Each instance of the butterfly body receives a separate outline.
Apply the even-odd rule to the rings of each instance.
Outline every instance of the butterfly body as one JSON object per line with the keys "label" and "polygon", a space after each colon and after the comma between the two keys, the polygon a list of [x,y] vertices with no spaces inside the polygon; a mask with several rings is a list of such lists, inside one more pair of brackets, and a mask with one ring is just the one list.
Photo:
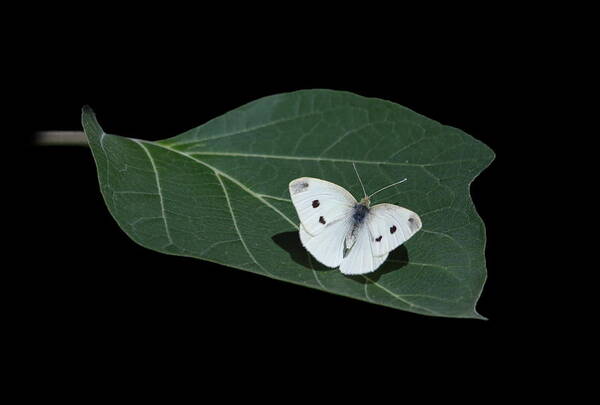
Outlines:
{"label": "butterfly body", "polygon": [[369,211],[369,207],[370,203],[368,200],[366,202],[362,202],[362,201],[354,206],[354,212],[352,216],[352,217],[356,224],[359,224],[363,222],[365,218]]}
{"label": "butterfly body", "polygon": [[343,274],[363,274],[376,270],[387,258],[389,252],[402,244],[421,228],[421,221],[417,214],[405,208],[390,204],[377,204],[371,208],[369,197],[365,197],[359,202],[345,189],[333,183],[315,178],[303,177],[290,182],[289,189],[292,200],[300,219],[300,238],[303,245],[318,261],[329,267],[339,267]]}

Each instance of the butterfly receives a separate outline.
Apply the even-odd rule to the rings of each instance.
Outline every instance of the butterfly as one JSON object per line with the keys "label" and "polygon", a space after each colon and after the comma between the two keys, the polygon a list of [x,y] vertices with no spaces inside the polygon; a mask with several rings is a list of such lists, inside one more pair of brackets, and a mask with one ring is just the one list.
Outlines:
{"label": "butterfly", "polygon": [[354,166],[365,196],[359,203],[345,188],[328,181],[309,177],[302,177],[289,182],[289,190],[293,204],[300,220],[299,233],[302,244],[320,263],[333,268],[338,267],[343,274],[350,275],[365,274],[376,270],[387,258],[389,253],[412,237],[423,225],[417,214],[405,208],[396,205],[385,203],[370,206],[370,197],[383,190],[405,181],[405,179],[385,187],[367,196],[358,172]]}

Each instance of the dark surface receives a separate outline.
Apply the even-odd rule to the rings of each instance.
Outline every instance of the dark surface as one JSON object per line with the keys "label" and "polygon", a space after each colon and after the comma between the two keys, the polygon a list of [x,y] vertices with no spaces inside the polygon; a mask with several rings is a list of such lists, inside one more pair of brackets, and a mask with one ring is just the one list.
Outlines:
{"label": "dark surface", "polygon": [[[544,311],[543,303],[532,304],[523,300],[533,269],[522,263],[522,228],[515,229],[513,212],[518,208],[516,177],[521,145],[536,142],[539,135],[525,130],[522,125],[528,95],[521,93],[520,73],[515,71],[512,59],[485,52],[467,58],[465,54],[442,53],[431,59],[407,58],[384,52],[348,58],[338,53],[324,57],[305,53],[295,59],[292,50],[283,58],[243,54],[221,60],[209,50],[174,49],[158,55],[152,47],[137,49],[133,56],[124,49],[117,53],[98,42],[75,51],[41,53],[38,60],[59,60],[32,71],[14,103],[22,108],[17,118],[19,136],[25,146],[20,174],[26,177],[22,204],[31,222],[21,230],[19,238],[25,247],[21,262],[12,268],[17,275],[15,307],[23,314],[19,318],[24,339],[44,356],[93,351],[98,358],[128,352],[143,364],[154,356],[186,356],[218,351],[226,359],[233,353],[241,358],[277,353],[283,358],[299,356],[316,362],[329,358],[385,358],[399,368],[409,358],[459,356],[469,353],[497,354],[512,347],[528,347],[539,321],[535,313]],[[32,134],[40,130],[80,130],[80,107],[89,103],[107,132],[151,141],[173,136],[261,96],[306,88],[332,88],[390,100],[442,123],[460,128],[490,146],[497,153],[496,161],[473,182],[471,192],[477,209],[486,224],[488,279],[477,308],[489,321],[425,317],[374,305],[187,258],[163,255],[135,245],[117,226],[103,203],[91,154],[85,147],[41,147],[31,144]]]}

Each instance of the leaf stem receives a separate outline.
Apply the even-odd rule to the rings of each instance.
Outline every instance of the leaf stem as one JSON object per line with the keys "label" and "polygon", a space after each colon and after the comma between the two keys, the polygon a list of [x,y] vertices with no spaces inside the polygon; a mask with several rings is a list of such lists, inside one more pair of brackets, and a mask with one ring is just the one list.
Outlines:
{"label": "leaf stem", "polygon": [[88,146],[88,141],[83,131],[40,131],[35,133],[34,140],[34,145],[45,146],[59,145],[62,146]]}

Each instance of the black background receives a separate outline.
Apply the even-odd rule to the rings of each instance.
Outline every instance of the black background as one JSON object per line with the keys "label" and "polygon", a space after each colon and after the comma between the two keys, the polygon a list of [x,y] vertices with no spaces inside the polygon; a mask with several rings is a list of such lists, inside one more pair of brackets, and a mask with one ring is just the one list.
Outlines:
{"label": "black background", "polygon": [[[178,44],[177,37],[165,41],[160,34],[142,38],[132,36],[108,42],[97,36],[74,39],[69,33],[41,40],[15,84],[21,88],[14,100],[19,138],[25,148],[17,171],[26,178],[21,204],[31,220],[19,236],[25,251],[14,269],[18,276],[14,308],[25,314],[19,317],[23,339],[37,355],[55,362],[121,361],[128,359],[138,367],[183,358],[198,364],[216,355],[220,364],[250,365],[275,355],[282,364],[331,362],[368,363],[384,358],[396,366],[417,359],[454,357],[453,365],[461,358],[475,370],[479,364],[478,352],[510,363],[516,348],[536,354],[536,335],[542,326],[534,305],[523,301],[534,269],[525,264],[517,252],[522,246],[508,207],[514,207],[514,193],[521,187],[514,181],[523,149],[541,139],[524,124],[532,116],[532,94],[539,84],[538,70],[523,57],[528,50],[509,48],[500,36],[462,47],[461,39],[442,41],[426,51],[411,48],[410,41],[401,40],[381,46],[340,36],[316,50],[310,39],[296,39],[283,46],[271,34],[260,42],[244,43],[244,35],[212,39],[205,31],[195,43]],[[120,230],[103,203],[91,154],[87,147],[35,146],[32,134],[45,130],[80,130],[80,108],[87,103],[94,109],[105,132],[152,141],[173,136],[259,97],[305,88],[331,88],[394,101],[441,123],[460,128],[493,148],[497,159],[472,184],[471,193],[477,209],[486,225],[488,279],[476,309],[490,320],[450,319],[416,315],[294,285],[192,259],[164,255],[139,247]]]}

